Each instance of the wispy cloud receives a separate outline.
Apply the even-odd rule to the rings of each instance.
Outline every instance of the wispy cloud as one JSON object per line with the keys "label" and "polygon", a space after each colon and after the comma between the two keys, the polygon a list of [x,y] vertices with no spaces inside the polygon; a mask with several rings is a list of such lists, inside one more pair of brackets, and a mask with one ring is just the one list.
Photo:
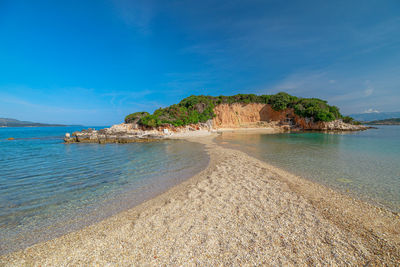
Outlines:
{"label": "wispy cloud", "polygon": [[112,92],[101,94],[102,98],[103,97],[109,98],[109,103],[114,107],[118,108],[122,106],[128,101],[133,101],[131,100],[137,101],[141,100],[144,97],[149,95],[153,92],[152,91],[145,89],[146,90],[136,91],[129,91],[131,92],[124,91]]}
{"label": "wispy cloud", "polygon": [[372,95],[372,94],[374,90],[375,89],[369,88],[364,91],[365,96],[369,96]]}
{"label": "wispy cloud", "polygon": [[185,72],[177,73],[179,72],[170,73],[166,73],[165,76],[167,81],[161,84],[162,87],[168,88],[168,93],[173,93],[180,94],[184,92],[192,91],[196,91],[202,93],[198,91],[204,88],[209,84],[215,81],[217,78],[213,72],[209,71],[200,71],[198,72]]}
{"label": "wispy cloud", "polygon": [[6,94],[0,94],[0,102],[12,104],[24,107],[31,109],[38,109],[45,113],[45,112],[56,113],[61,113],[80,114],[84,113],[93,114],[99,111],[96,109],[71,108],[49,105],[40,104],[33,102],[32,102],[22,98],[16,97],[12,95]]}
{"label": "wispy cloud", "polygon": [[306,95],[311,94],[320,88],[334,88],[334,84],[336,83],[336,80],[332,80],[330,74],[325,71],[301,71],[296,73],[292,73],[280,81],[270,87],[269,86],[269,91],[273,91],[276,92],[281,91],[285,91],[294,94],[302,95]]}
{"label": "wispy cloud", "polygon": [[150,0],[137,0],[133,1],[127,0],[114,0],[113,2],[118,16],[121,20],[129,26],[136,28],[140,32],[144,34],[151,34],[151,23],[156,13],[154,1]]}
{"label": "wispy cloud", "polygon": [[373,94],[374,90],[374,87],[372,85],[370,80],[366,80],[365,83],[367,87],[364,91],[365,96],[367,97]]}
{"label": "wispy cloud", "polygon": [[[336,66],[330,70],[318,71],[302,71],[290,74],[285,78],[264,90],[263,93],[268,92],[272,92],[285,91],[292,94],[303,97],[317,97],[327,99],[329,103],[343,107],[343,110],[348,113],[358,113],[367,110],[374,111],[378,109],[384,109],[390,111],[397,111],[399,106],[394,103],[399,100],[400,96],[394,93],[399,84],[393,76],[396,72],[391,73],[384,70],[379,73],[370,74],[366,73],[360,73],[356,75],[344,72],[339,72]],[[364,76],[369,76],[369,79],[365,80]],[[335,77],[334,81],[331,77]]]}
{"label": "wispy cloud", "polygon": [[354,42],[359,45],[364,47],[359,53],[373,52],[374,50],[381,49],[385,47],[390,46],[399,42],[397,37],[400,27],[400,17],[390,19],[386,20],[367,28],[359,29],[352,29],[352,33],[354,38]]}

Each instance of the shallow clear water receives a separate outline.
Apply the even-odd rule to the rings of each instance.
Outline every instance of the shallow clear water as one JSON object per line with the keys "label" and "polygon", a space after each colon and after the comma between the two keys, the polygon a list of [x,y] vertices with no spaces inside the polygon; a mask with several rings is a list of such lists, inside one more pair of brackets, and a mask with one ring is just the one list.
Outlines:
{"label": "shallow clear water", "polygon": [[[81,127],[40,127],[36,128],[0,128],[0,255],[41,241],[46,240],[100,220],[138,204],[162,192],[202,170],[208,164],[208,157],[202,145],[176,140],[145,143],[119,144],[64,144],[62,138],[65,133],[83,129]],[[7,140],[10,136],[16,140]]]}
{"label": "shallow clear water", "polygon": [[380,126],[379,128],[360,132],[330,134],[315,132],[276,134],[233,134],[225,133],[216,139],[221,145],[239,149],[251,155],[290,172],[337,189],[398,212],[400,211],[400,126]]}

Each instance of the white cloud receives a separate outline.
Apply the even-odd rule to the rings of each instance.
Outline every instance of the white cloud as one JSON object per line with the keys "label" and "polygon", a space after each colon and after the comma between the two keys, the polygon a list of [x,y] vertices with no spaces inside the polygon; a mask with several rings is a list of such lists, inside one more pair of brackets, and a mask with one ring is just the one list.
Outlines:
{"label": "white cloud", "polygon": [[374,109],[371,108],[366,110],[362,113],[379,113],[381,112],[375,109]]}

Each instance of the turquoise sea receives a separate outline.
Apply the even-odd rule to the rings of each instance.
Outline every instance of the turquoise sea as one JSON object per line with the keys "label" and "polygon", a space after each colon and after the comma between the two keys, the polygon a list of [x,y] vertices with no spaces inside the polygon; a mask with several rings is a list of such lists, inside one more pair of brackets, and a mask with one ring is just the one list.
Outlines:
{"label": "turquoise sea", "polygon": [[[64,144],[62,139],[65,133],[83,129],[83,127],[33,127],[31,128],[0,128],[0,254],[23,248],[37,242],[47,240],[90,224],[134,206],[165,191],[203,169],[207,164],[209,159],[202,145],[178,140],[146,143],[120,144]],[[6,140],[12,136],[16,140]]]}
{"label": "turquoise sea", "polygon": [[[98,221],[136,205],[162,192],[202,170],[207,164],[209,159],[202,145],[178,140],[144,143],[122,144],[64,144],[62,140],[65,133],[83,129],[80,127],[39,127],[37,128],[0,128],[0,254],[20,249],[38,242],[50,239]],[[271,164],[303,177],[326,185],[346,193],[398,212],[400,211],[400,126],[381,126],[377,128],[361,132],[331,134],[316,132],[293,133],[269,135],[263,134],[233,134],[225,133],[215,139],[220,145],[241,150]],[[7,140],[10,136],[16,140]]]}
{"label": "turquoise sea", "polygon": [[217,138],[220,145],[241,150],[257,158],[297,175],[334,188],[342,192],[370,202],[376,205],[383,206],[395,212],[400,212],[400,126],[379,126],[378,128],[359,132],[335,133],[308,132],[279,134],[233,134],[225,133]]}

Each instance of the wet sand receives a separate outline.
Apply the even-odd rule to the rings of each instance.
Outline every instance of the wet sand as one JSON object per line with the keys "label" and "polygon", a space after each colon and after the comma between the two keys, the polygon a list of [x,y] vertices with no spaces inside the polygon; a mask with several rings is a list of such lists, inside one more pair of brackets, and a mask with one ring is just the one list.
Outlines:
{"label": "wet sand", "polygon": [[210,164],[204,171],[163,194],[140,205],[96,224],[47,242],[38,244],[24,250],[0,257],[0,265],[11,266],[34,265],[151,265],[204,265],[208,266],[223,265],[337,265],[384,265],[395,266],[400,264],[400,219],[399,215],[343,195],[323,186],[295,176],[249,156],[242,152],[217,146],[210,136],[190,140],[204,143],[210,156]]}

